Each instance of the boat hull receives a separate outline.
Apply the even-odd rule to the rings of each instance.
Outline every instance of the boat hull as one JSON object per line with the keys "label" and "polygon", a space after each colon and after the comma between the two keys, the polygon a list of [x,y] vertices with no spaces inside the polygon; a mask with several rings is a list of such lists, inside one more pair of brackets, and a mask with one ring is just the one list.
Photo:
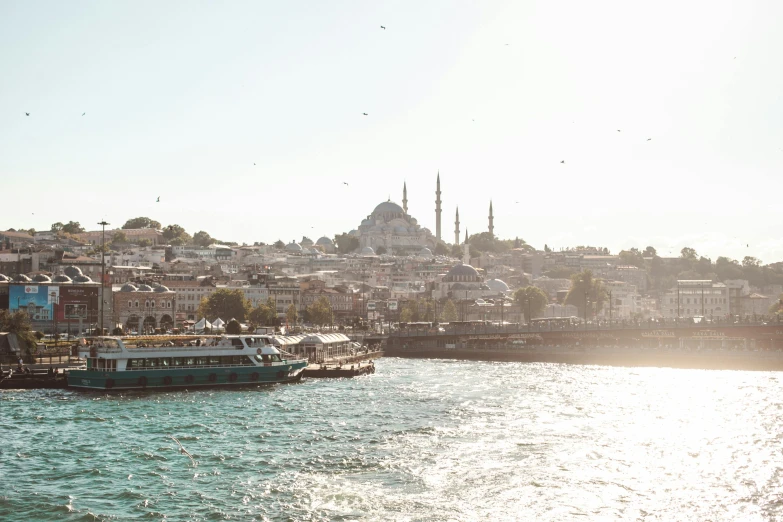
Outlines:
{"label": "boat hull", "polygon": [[305,361],[297,361],[286,365],[195,368],[144,370],[121,371],[81,370],[71,370],[68,375],[68,386],[72,388],[107,390],[160,389],[241,386],[292,382],[301,379],[303,370],[306,365]]}

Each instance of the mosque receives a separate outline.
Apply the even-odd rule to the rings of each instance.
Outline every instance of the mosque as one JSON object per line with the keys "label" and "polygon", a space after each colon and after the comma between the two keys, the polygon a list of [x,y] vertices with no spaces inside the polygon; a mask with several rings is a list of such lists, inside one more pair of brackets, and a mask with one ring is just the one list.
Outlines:
{"label": "mosque", "polygon": [[[436,226],[435,235],[428,229],[419,225],[416,219],[408,214],[407,186],[404,182],[403,191],[402,206],[390,200],[378,204],[370,215],[365,218],[357,229],[353,230],[349,233],[359,240],[359,251],[364,254],[375,254],[380,247],[384,248],[387,253],[397,255],[419,255],[427,249],[434,252],[437,245],[443,242],[441,234],[441,217],[442,207],[440,180],[438,172],[436,184],[435,216]],[[455,244],[460,244],[459,211],[457,207],[455,226]],[[494,234],[492,203],[490,201],[489,216],[489,233]]]}

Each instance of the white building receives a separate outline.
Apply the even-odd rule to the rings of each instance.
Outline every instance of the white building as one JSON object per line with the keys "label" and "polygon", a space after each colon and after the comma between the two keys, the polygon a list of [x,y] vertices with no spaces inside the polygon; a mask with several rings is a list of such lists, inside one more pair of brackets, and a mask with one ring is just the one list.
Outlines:
{"label": "white building", "polygon": [[730,298],[727,286],[722,283],[714,283],[710,280],[679,280],[676,286],[662,296],[660,306],[661,315],[665,318],[690,317],[722,318],[729,314],[730,306]]}

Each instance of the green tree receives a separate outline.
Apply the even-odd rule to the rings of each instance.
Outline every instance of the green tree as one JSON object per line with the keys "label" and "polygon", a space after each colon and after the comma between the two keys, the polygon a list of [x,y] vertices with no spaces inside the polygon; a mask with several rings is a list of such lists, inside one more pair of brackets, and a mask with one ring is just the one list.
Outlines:
{"label": "green tree", "polygon": [[79,222],[70,221],[63,226],[61,231],[71,234],[79,234],[84,232],[85,230],[80,224]]}
{"label": "green tree", "polygon": [[290,304],[286,312],[286,319],[288,324],[293,326],[297,325],[298,315],[296,308],[294,304]]}
{"label": "green tree", "polygon": [[511,245],[507,242],[498,239],[488,232],[482,232],[482,233],[471,235],[468,240],[471,247],[471,253],[475,250],[479,252],[483,252],[498,253],[508,251],[513,243],[511,241]]}
{"label": "green tree", "polygon": [[122,227],[122,229],[149,229],[160,230],[162,225],[158,222],[147,217],[138,217],[131,219],[127,220],[125,224]]}
{"label": "green tree", "polygon": [[231,319],[226,325],[225,330],[226,334],[233,335],[237,335],[241,334],[241,324],[235,319]]}
{"label": "green tree", "polygon": [[152,242],[151,240],[146,238],[143,238],[135,241],[136,244],[140,247],[147,247],[152,246]]}
{"label": "green tree", "polygon": [[435,247],[435,249],[434,254],[440,256],[448,256],[450,252],[449,248],[445,243],[439,242]]}
{"label": "green tree", "polygon": [[742,261],[742,266],[746,268],[751,267],[757,268],[761,266],[761,261],[758,259],[754,257],[750,256],[745,256]]}
{"label": "green tree", "polygon": [[681,257],[682,259],[691,260],[696,260],[698,256],[696,250],[692,248],[688,247],[684,247],[681,251]]}
{"label": "green tree", "polygon": [[308,316],[310,321],[315,324],[321,326],[328,324],[332,322],[332,308],[329,300],[325,297],[320,297],[319,299],[307,307]]}
{"label": "green tree", "polygon": [[592,271],[588,269],[571,276],[571,286],[565,300],[566,303],[577,307],[581,316],[585,317],[585,305],[587,304],[591,307],[590,311],[597,314],[601,309],[606,299],[606,293],[601,280],[593,277]]}
{"label": "green tree", "polygon": [[194,234],[193,239],[193,243],[198,246],[207,247],[213,243],[213,239],[207,232],[203,231],[199,231]]}
{"label": "green tree", "polygon": [[376,250],[376,254],[379,255],[383,255],[387,254],[387,250],[384,246],[380,245]]}
{"label": "green tree", "polygon": [[551,268],[543,272],[542,274],[550,278],[570,278],[576,271],[572,268],[560,265],[556,265]]}
{"label": "green tree", "polygon": [[642,253],[636,248],[632,248],[629,250],[624,250],[619,253],[619,259],[621,264],[629,266],[635,266],[640,268],[644,268],[644,259]]}
{"label": "green tree", "polygon": [[513,296],[514,300],[520,307],[525,317],[527,324],[533,318],[541,316],[546,308],[549,300],[547,294],[537,287],[531,286],[526,286],[515,291]]}
{"label": "green tree", "polygon": [[451,249],[451,257],[457,258],[458,259],[462,258],[463,254],[462,248],[461,245],[453,245]]}
{"label": "green tree", "polygon": [[125,233],[120,230],[118,230],[113,234],[111,239],[111,243],[127,243],[127,237]]}
{"label": "green tree", "polygon": [[263,326],[272,325],[276,316],[276,311],[266,304],[261,303],[251,310],[249,314],[249,320],[252,325],[257,326]]}
{"label": "green tree", "polygon": [[335,236],[334,242],[337,246],[338,252],[342,254],[347,254],[356,250],[359,248],[359,241],[356,237],[350,234],[344,233]]}
{"label": "green tree", "polygon": [[285,246],[284,242],[282,240],[278,239],[273,245],[276,249],[283,249]]}
{"label": "green tree", "polygon": [[37,344],[37,339],[31,328],[32,324],[29,316],[25,310],[18,310],[11,312],[8,310],[0,310],[0,332],[15,333],[24,351],[24,356],[25,362],[32,363],[35,361],[34,354]]}
{"label": "green tree", "polygon": [[62,231],[65,225],[61,222],[56,222],[51,225],[51,227],[50,231],[53,232],[58,233]]}
{"label": "green tree", "polygon": [[210,318],[212,320],[219,317],[234,318],[243,323],[250,312],[250,305],[243,292],[239,290],[218,289],[207,298],[203,299],[198,310],[199,315]]}
{"label": "green tree", "polygon": [[647,246],[644,251],[643,254],[644,257],[654,257],[658,254],[655,248],[651,246]]}
{"label": "green tree", "polygon": [[452,322],[458,320],[458,314],[456,306],[454,302],[449,298],[445,303],[442,309],[441,314],[441,321],[446,322]]}

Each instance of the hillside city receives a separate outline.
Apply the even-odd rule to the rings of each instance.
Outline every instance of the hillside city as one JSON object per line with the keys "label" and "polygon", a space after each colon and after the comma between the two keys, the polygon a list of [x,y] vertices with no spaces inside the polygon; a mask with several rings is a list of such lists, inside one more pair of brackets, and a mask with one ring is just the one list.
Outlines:
{"label": "hillside city", "polygon": [[[738,260],[719,257],[713,261],[686,247],[677,257],[660,257],[653,246],[612,253],[606,248],[582,246],[558,250],[533,248],[520,238],[501,240],[494,235],[490,202],[489,230],[460,238],[458,210],[453,243],[442,240],[439,210],[435,235],[407,215],[405,192],[402,207],[390,201],[380,203],[357,230],[335,236],[239,245],[218,240],[202,230],[191,235],[178,225],[164,226],[148,217],[131,218],[121,227],[87,230],[79,222],[56,223],[47,231],[9,229],[0,234],[0,310],[26,309],[39,329],[64,331],[98,324],[103,307],[103,324],[118,333],[187,330],[202,321],[239,322],[253,327],[311,325],[369,329],[391,323],[477,321],[527,323],[531,319],[622,323],[681,321],[728,322],[779,321],[783,306],[783,261],[764,265],[753,256]],[[54,317],[54,313],[24,298],[31,292],[81,302],[81,311]],[[56,292],[38,287],[60,288]]]}

